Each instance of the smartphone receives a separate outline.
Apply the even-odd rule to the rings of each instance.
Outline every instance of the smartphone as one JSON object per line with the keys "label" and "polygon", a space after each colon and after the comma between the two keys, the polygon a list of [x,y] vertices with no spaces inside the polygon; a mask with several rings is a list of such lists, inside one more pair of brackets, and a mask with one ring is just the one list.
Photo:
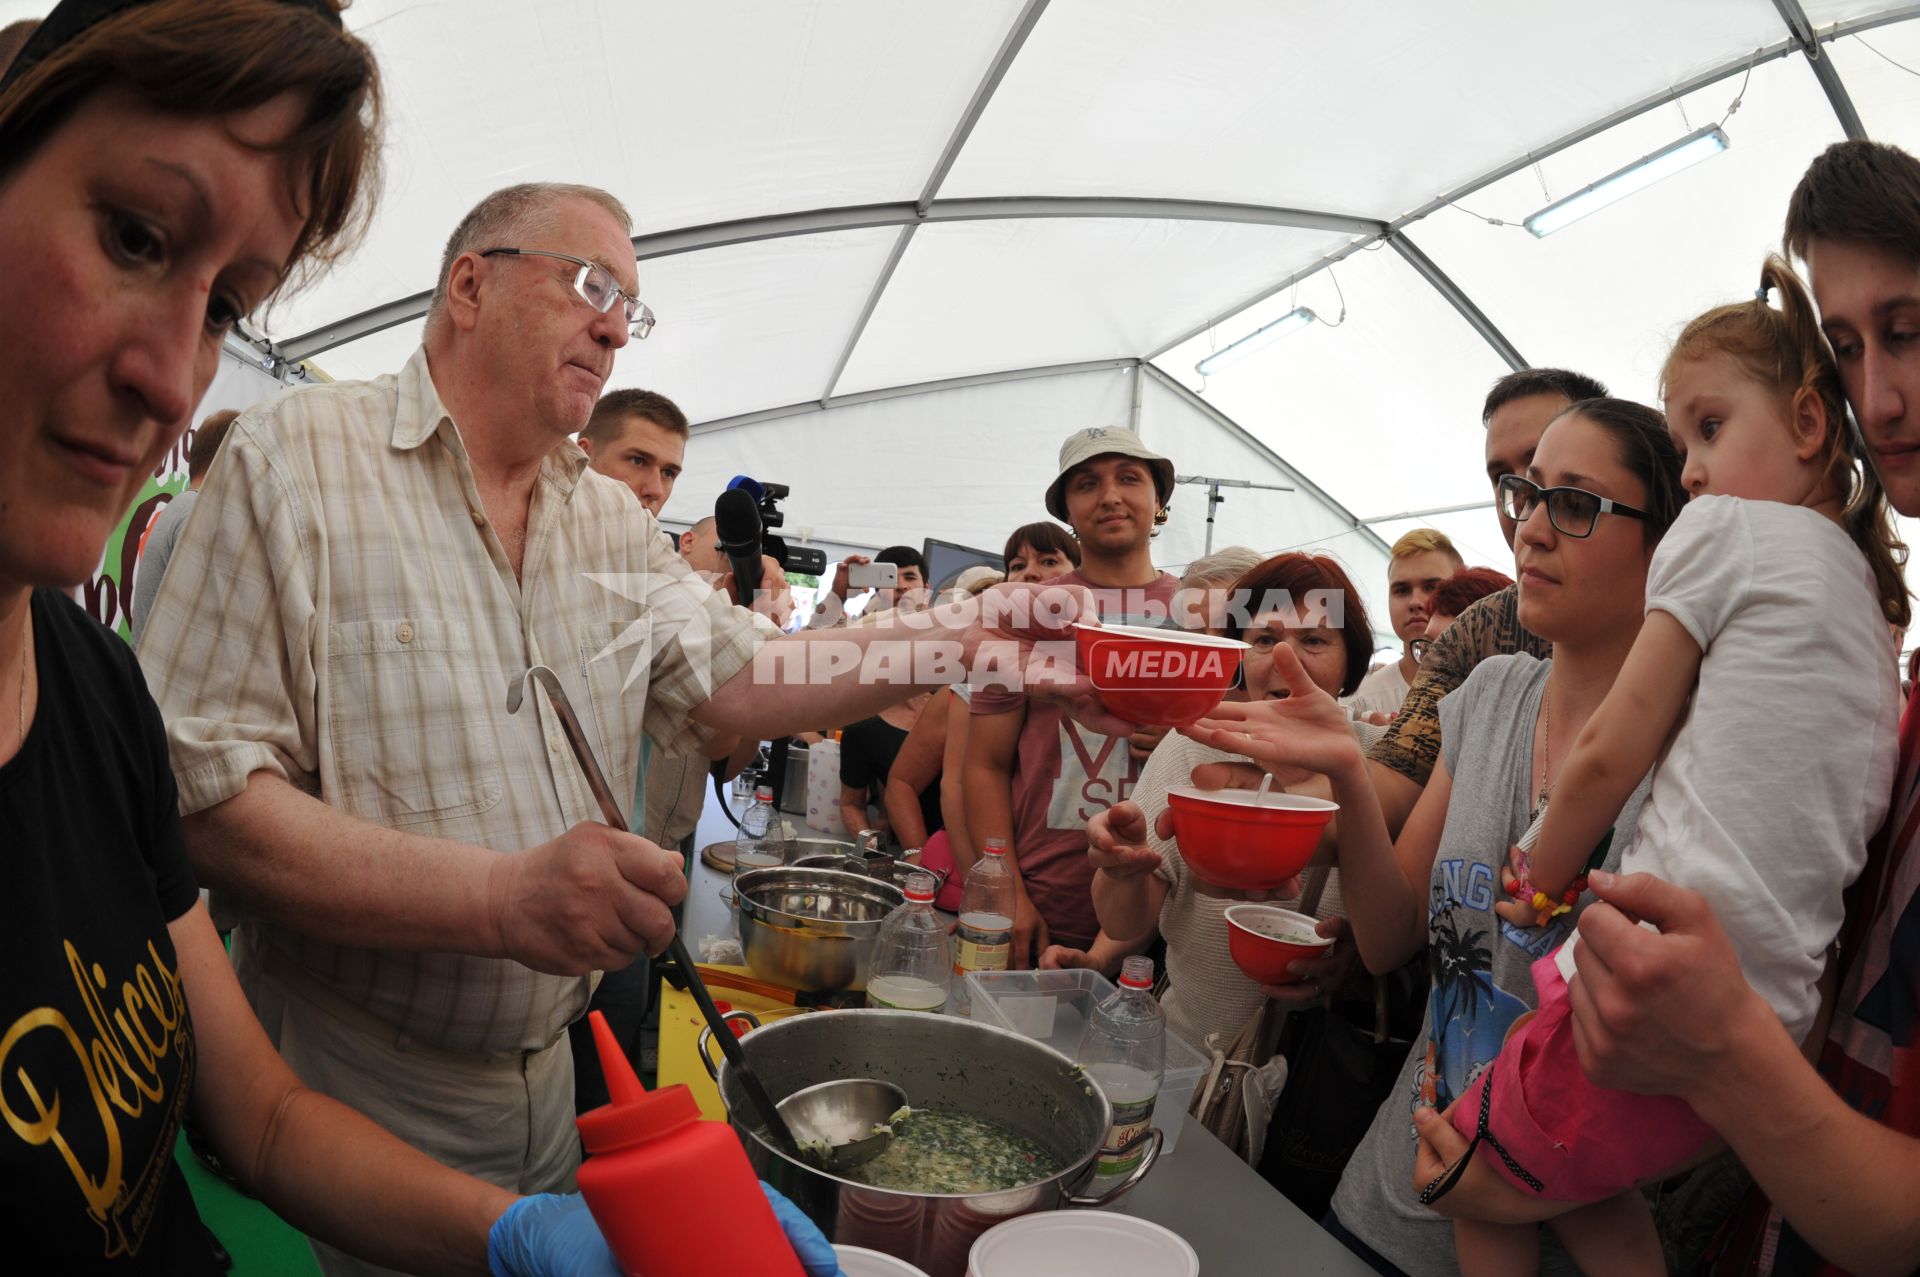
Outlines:
{"label": "smartphone", "polygon": [[849,587],[853,589],[889,589],[898,587],[898,566],[892,563],[873,562],[865,564],[850,565],[848,579]]}

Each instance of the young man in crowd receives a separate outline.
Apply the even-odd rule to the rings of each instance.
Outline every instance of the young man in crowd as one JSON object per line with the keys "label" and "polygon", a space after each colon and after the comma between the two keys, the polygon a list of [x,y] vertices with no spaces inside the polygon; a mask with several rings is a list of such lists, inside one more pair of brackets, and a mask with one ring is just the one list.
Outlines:
{"label": "young man in crowd", "polygon": [[[1920,717],[1910,704],[1901,726],[1900,766],[1887,822],[1870,845],[1868,865],[1847,895],[1847,916],[1835,952],[1842,976],[1817,1070],[1744,977],[1730,943],[1704,897],[1648,875],[1592,875],[1601,902],[1584,913],[1571,996],[1583,1068],[1602,1086],[1681,1097],[1726,1140],[1774,1206],[1753,1247],[1757,1271],[1781,1277],[1825,1277],[1844,1272],[1902,1274],[1920,1268],[1920,1215],[1914,1193],[1920,1174],[1920,837]],[[1898,512],[1920,517],[1920,162],[1884,143],[1836,143],[1814,161],[1791,198],[1784,236],[1788,251],[1803,261],[1869,456]],[[1449,1210],[1489,1217],[1528,1206],[1490,1170],[1476,1164],[1452,1195]],[[1416,1168],[1416,1179],[1465,1153],[1449,1123],[1424,1113],[1419,1127],[1435,1151]]]}
{"label": "young man in crowd", "polygon": [[[1030,966],[1050,943],[1089,950],[1100,928],[1093,908],[1085,826],[1090,817],[1128,796],[1143,764],[1130,749],[1128,737],[1093,734],[1054,707],[1008,691],[982,686],[973,692],[966,769],[966,821],[976,846],[995,836],[1008,840],[1017,900],[1010,962],[1016,969]],[[1071,435],[1061,447],[1058,475],[1044,496],[1047,511],[1070,526],[1083,554],[1079,569],[1052,582],[1092,587],[1104,619],[1169,615],[1179,580],[1153,566],[1150,537],[1165,519],[1175,468],[1125,428],[1090,428]]]}
{"label": "young man in crowd", "polygon": [[1420,667],[1413,648],[1414,641],[1424,638],[1432,595],[1442,582],[1465,564],[1449,537],[1435,529],[1417,528],[1402,535],[1390,548],[1389,579],[1389,608],[1392,627],[1403,646],[1400,658],[1374,668],[1345,702],[1357,717],[1397,713]]}
{"label": "young man in crowd", "polygon": [[646,389],[621,389],[601,396],[577,440],[594,470],[628,486],[648,512],[658,519],[683,469],[690,424],[684,413],[666,396]]}

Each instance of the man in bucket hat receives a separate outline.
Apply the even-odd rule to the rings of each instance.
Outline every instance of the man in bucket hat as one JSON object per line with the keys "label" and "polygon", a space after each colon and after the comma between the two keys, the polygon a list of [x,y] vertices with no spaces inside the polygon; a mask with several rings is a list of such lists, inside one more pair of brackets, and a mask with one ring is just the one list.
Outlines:
{"label": "man in bucket hat", "polygon": [[[1016,884],[1016,909],[1010,963],[1016,969],[1032,966],[1051,942],[1070,949],[1092,950],[1100,929],[1093,909],[1085,830],[1088,818],[1128,796],[1157,731],[1136,737],[1144,747],[1137,758],[1126,737],[1100,735],[1075,722],[1058,705],[985,686],[974,691],[966,768],[967,821],[977,843],[995,837],[1006,839]],[[1174,483],[1174,464],[1147,448],[1131,429],[1093,426],[1073,433],[1061,445],[1058,475],[1044,494],[1047,511],[1070,526],[1083,551],[1080,569],[1052,583],[1091,587],[1101,616],[1114,621],[1169,616],[1179,580],[1153,566],[1149,539],[1164,522]]]}

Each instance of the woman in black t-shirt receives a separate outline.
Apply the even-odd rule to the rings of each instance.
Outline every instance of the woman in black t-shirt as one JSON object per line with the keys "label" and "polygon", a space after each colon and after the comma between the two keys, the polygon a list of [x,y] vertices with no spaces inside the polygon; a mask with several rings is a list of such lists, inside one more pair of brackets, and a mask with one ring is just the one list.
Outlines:
{"label": "woman in black t-shirt", "polygon": [[[441,1166],[343,1105],[302,1086],[268,1041],[239,987],[189,869],[163,727],[131,651],[62,593],[92,574],[110,535],[209,387],[228,328],[274,293],[289,273],[325,258],[362,211],[375,150],[377,78],[370,51],[344,32],[333,0],[64,0],[0,75],[0,630],[0,1164],[0,1263],[9,1273],[217,1273],[172,1149],[187,1104],[223,1159],[271,1206],[314,1235],[378,1262],[421,1272],[614,1276],[612,1257],[577,1197],[519,1197]],[[831,1249],[812,1227],[783,1217],[815,1274],[833,1273]]]}
{"label": "woman in black t-shirt", "polygon": [[926,837],[942,828],[938,777],[918,793],[921,829],[893,828],[884,803],[884,793],[892,766],[908,736],[929,701],[924,692],[873,717],[852,724],[843,730],[840,745],[841,815],[850,836],[867,826],[868,803],[881,805],[882,827],[888,829],[902,848],[911,850],[923,847]]}

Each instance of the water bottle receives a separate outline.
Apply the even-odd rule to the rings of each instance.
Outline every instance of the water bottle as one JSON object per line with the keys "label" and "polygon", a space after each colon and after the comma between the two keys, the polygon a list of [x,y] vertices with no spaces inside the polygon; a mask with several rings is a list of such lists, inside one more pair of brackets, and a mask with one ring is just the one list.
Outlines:
{"label": "water bottle", "polygon": [[932,1012],[941,1012],[947,1003],[953,963],[951,946],[945,923],[933,912],[935,880],[931,874],[918,872],[909,875],[905,888],[905,902],[885,918],[876,940],[865,990],[869,1006]]}
{"label": "water bottle", "polygon": [[1112,1107],[1113,1123],[1096,1161],[1096,1175],[1121,1175],[1132,1171],[1144,1157],[1144,1145],[1121,1157],[1119,1149],[1149,1128],[1153,1108],[1164,1074],[1166,1031],[1164,1013],[1151,992],[1154,972],[1153,960],[1145,955],[1126,958],[1118,990],[1096,1006],[1089,1017],[1076,1057],[1086,1075],[1099,1085]]}
{"label": "water bottle", "polygon": [[1002,838],[987,838],[980,857],[966,876],[952,971],[954,976],[950,1007],[958,1015],[972,1014],[964,980],[967,971],[1003,971],[1008,968],[1015,903],[1015,891],[1012,873],[1006,861],[1007,843]]}
{"label": "water bottle", "polygon": [[753,869],[779,866],[785,863],[786,853],[784,822],[773,806],[771,786],[761,785],[755,791],[753,800],[741,817],[735,844],[735,875]]}

